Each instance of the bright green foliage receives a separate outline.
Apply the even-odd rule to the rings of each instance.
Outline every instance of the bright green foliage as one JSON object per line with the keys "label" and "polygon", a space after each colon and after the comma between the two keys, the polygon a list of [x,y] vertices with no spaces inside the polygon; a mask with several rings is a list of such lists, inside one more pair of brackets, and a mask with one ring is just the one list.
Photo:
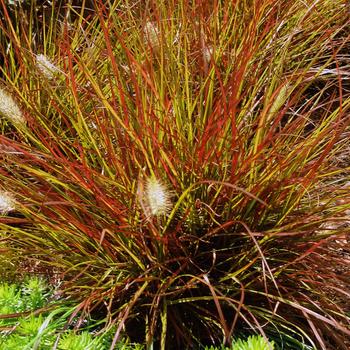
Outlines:
{"label": "bright green foliage", "polygon": [[10,285],[6,283],[4,283],[0,285],[0,311],[1,313],[5,313],[7,314],[16,312],[24,310],[23,309],[23,304],[22,302],[20,293],[17,288],[16,285]]}
{"label": "bright green foliage", "polygon": [[[37,315],[31,313],[27,316],[15,315],[10,319],[2,319],[3,323],[0,326],[0,350],[30,350],[34,349],[43,350],[51,350],[57,341],[57,350],[105,350],[109,349],[112,341],[113,335],[110,331],[98,336],[87,331],[76,332],[72,331],[62,331],[61,329],[67,321],[69,314],[62,312],[64,308],[58,304],[55,311]],[[8,308],[2,307],[0,317],[11,313],[27,311],[29,306],[44,307],[52,293],[48,288],[47,284],[41,279],[36,277],[28,278],[20,285],[4,283],[0,285],[0,305],[8,304]],[[121,341],[116,344],[116,349],[131,350],[142,350],[143,346],[136,344],[130,344],[126,341]]]}
{"label": "bright green foliage", "polygon": [[223,346],[220,348],[216,348],[212,346],[210,348],[206,346],[205,350],[274,350],[274,343],[272,342],[268,342],[261,336],[250,336],[245,340],[239,339],[235,341],[234,341],[231,347],[227,347]]}
{"label": "bright green foliage", "polygon": [[28,336],[32,336],[38,333],[43,324],[43,316],[41,315],[36,316],[32,315],[30,317],[24,318],[21,319],[18,326],[16,328],[16,332],[20,333],[21,335]]}
{"label": "bright green foliage", "polygon": [[11,335],[6,338],[6,340],[1,339],[0,342],[0,349],[3,350],[10,350],[8,349],[15,350],[31,350],[30,344],[28,347],[28,338],[24,337],[15,336]]}
{"label": "bright green foliage", "polygon": [[274,343],[272,342],[268,342],[261,336],[250,336],[245,340],[240,339],[234,342],[232,346],[232,350],[273,350],[274,348]]}
{"label": "bright green foliage", "polygon": [[22,349],[32,349],[37,345],[39,349],[52,349],[49,346],[53,344],[54,334],[54,329],[48,329],[49,319],[44,317],[43,315],[33,316],[35,315],[31,315],[27,317],[20,318],[19,321],[14,330],[11,334],[2,336],[0,342],[1,346],[5,349],[10,348],[10,344],[17,344],[17,346],[24,344],[27,345]]}
{"label": "bright green foliage", "polygon": [[27,299],[27,306],[31,309],[36,309],[44,306],[47,300],[48,292],[48,287],[44,280],[39,278],[27,278],[22,285],[22,299]]}
{"label": "bright green foliage", "polygon": [[[64,333],[60,338],[57,350],[106,350],[110,349],[111,343],[111,339],[105,334],[97,336],[93,334],[89,333],[85,331],[78,334],[71,331]],[[120,341],[115,345],[115,350],[144,350],[144,346],[140,344],[130,344],[126,341]]]}
{"label": "bright green foliage", "polygon": [[59,350],[72,350],[70,349],[79,350],[102,350],[104,349],[100,343],[100,339],[95,337],[91,334],[87,332],[83,332],[79,334],[75,334],[74,332],[66,332],[61,336],[58,347]]}
{"label": "bright green foliage", "polygon": [[[43,307],[47,305],[49,297],[52,293],[46,282],[42,279],[37,277],[25,278],[22,285],[2,283],[0,286],[0,326],[4,330],[0,336],[0,349],[22,349],[30,349],[39,337],[42,344],[48,341],[51,334],[53,334],[50,330],[46,330],[48,322],[41,313],[36,317],[31,312]],[[7,315],[12,314],[13,318],[1,318],[1,315]]]}
{"label": "bright green foliage", "polygon": [[[0,314],[13,314],[31,311],[43,307],[47,303],[50,290],[47,284],[41,279],[37,277],[27,278],[20,288],[17,284],[0,283]],[[11,319],[0,319],[0,326],[5,326],[14,321]]]}

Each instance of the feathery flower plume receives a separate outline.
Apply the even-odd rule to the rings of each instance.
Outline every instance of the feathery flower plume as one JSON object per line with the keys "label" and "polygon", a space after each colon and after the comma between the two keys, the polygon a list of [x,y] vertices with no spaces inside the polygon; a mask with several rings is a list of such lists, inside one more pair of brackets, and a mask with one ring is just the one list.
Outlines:
{"label": "feathery flower plume", "polygon": [[159,45],[159,30],[155,23],[149,21],[144,25],[143,30],[144,36],[147,41],[149,44],[153,49],[157,49]]}
{"label": "feathery flower plume", "polygon": [[0,215],[5,215],[9,212],[15,209],[15,201],[11,195],[7,192],[0,192]]}
{"label": "feathery flower plume", "polygon": [[167,189],[165,185],[155,178],[152,177],[147,179],[145,183],[143,181],[139,181],[138,188],[138,198],[144,212],[147,217],[155,216],[159,216],[167,214],[172,208],[171,196],[171,192]]}
{"label": "feathery flower plume", "polygon": [[273,116],[276,112],[277,113],[280,109],[285,103],[289,96],[291,88],[289,84],[287,83],[283,85],[279,91],[269,111],[269,117]]}
{"label": "feathery flower plume", "polygon": [[43,75],[48,79],[50,80],[54,78],[54,76],[59,70],[45,55],[41,54],[37,55],[36,56],[36,65],[39,70],[41,73]]}
{"label": "feathery flower plume", "polygon": [[204,46],[202,50],[203,59],[206,63],[210,63],[214,51],[212,46]]}
{"label": "feathery flower plume", "polygon": [[25,124],[25,119],[20,109],[15,101],[10,94],[6,92],[3,88],[0,87],[0,114],[15,124]]}
{"label": "feathery flower plume", "polygon": [[172,206],[171,199],[170,200],[171,195],[164,184],[163,184],[158,180],[154,178],[149,178],[146,183],[146,193],[147,203],[150,209],[151,215],[156,216],[162,215],[168,213]]}

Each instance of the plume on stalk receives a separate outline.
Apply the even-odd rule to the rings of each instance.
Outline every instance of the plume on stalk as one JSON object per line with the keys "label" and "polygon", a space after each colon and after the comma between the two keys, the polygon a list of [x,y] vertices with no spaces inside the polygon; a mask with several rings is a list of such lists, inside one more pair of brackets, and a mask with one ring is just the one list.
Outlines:
{"label": "plume on stalk", "polygon": [[1,115],[14,124],[18,125],[22,125],[25,124],[25,119],[18,105],[12,97],[4,88],[0,87],[0,115]]}
{"label": "plume on stalk", "polygon": [[10,193],[2,191],[0,191],[0,215],[5,215],[9,212],[13,211],[15,208],[15,201],[13,197]]}

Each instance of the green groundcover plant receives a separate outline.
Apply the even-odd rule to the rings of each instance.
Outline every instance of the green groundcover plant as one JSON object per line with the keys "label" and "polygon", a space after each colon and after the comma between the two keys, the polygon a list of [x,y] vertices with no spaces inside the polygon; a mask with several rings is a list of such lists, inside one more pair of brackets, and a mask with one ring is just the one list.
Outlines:
{"label": "green groundcover plant", "polygon": [[237,335],[258,333],[283,349],[348,349],[350,345],[349,292],[349,146],[350,87],[349,82],[349,9],[347,0],[336,0],[138,1],[129,0],[93,1],[38,1],[8,2],[1,0],[0,27],[1,82],[0,91],[0,220],[1,246],[21,259],[15,268],[23,272],[38,269],[46,272],[49,278],[63,280],[61,293],[78,303],[76,310],[81,322],[89,315],[103,323],[106,331],[113,329],[112,350],[123,334],[150,348],[175,349],[225,344],[229,346]]}
{"label": "green groundcover plant", "polygon": [[[42,279],[35,277],[28,278],[21,285],[4,283],[0,284],[0,349],[5,350],[26,350],[34,349],[43,350],[47,349],[70,350],[100,350],[109,349],[112,341],[111,332],[99,334],[95,331],[91,331],[85,330],[77,332],[72,330],[65,330],[66,318],[72,308],[56,304],[51,312],[49,306],[54,296],[54,292]],[[221,346],[220,350],[270,350],[268,344],[263,337],[253,336],[244,341],[240,339],[233,343],[231,348]],[[125,340],[117,343],[115,349],[126,350],[143,350],[144,346],[140,344],[130,344]],[[210,350],[217,350],[219,349],[210,346]],[[84,328],[90,327],[85,323]],[[272,350],[274,344],[270,343]]]}
{"label": "green groundcover plant", "polygon": [[221,348],[214,348],[212,345],[209,349],[209,347],[206,347],[205,350],[274,350],[274,345],[272,341],[272,343],[268,343],[263,337],[259,336],[251,336],[246,340],[242,340],[240,339],[236,341],[234,341],[231,347],[222,346]]}
{"label": "green groundcover plant", "polygon": [[[54,349],[61,350],[100,350],[109,349],[112,339],[111,332],[104,333],[97,335],[97,331],[82,330],[77,332],[73,330],[66,330],[67,322],[74,309],[74,308],[63,301],[57,302],[53,288],[48,285],[43,279],[35,277],[27,278],[20,285],[4,283],[0,284],[0,350],[29,350],[33,349],[44,350]],[[130,344],[126,341],[121,341],[116,345],[116,349],[132,350],[143,349],[143,346],[136,344]],[[85,320],[84,328],[89,329],[91,320]]]}

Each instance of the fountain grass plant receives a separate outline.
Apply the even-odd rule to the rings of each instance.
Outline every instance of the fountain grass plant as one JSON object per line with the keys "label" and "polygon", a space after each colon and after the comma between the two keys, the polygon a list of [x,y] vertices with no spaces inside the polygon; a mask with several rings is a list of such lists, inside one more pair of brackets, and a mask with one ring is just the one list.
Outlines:
{"label": "fountain grass plant", "polygon": [[[1,190],[12,196],[14,206],[0,217],[0,228],[11,249],[43,266],[60,271],[65,295],[79,302],[76,312],[83,318],[89,314],[104,321],[106,330],[116,327],[111,350],[123,334],[152,348],[168,349],[197,348],[201,345],[230,344],[237,334],[259,334],[274,341],[276,347],[292,349],[349,349],[349,251],[347,238],[349,231],[349,11],[345,0],[310,0],[166,1],[82,1],[78,7],[69,2],[53,1],[51,7],[36,0],[11,7],[1,0],[1,95],[10,96],[16,114],[1,106]],[[25,120],[18,123],[18,114]]]}

